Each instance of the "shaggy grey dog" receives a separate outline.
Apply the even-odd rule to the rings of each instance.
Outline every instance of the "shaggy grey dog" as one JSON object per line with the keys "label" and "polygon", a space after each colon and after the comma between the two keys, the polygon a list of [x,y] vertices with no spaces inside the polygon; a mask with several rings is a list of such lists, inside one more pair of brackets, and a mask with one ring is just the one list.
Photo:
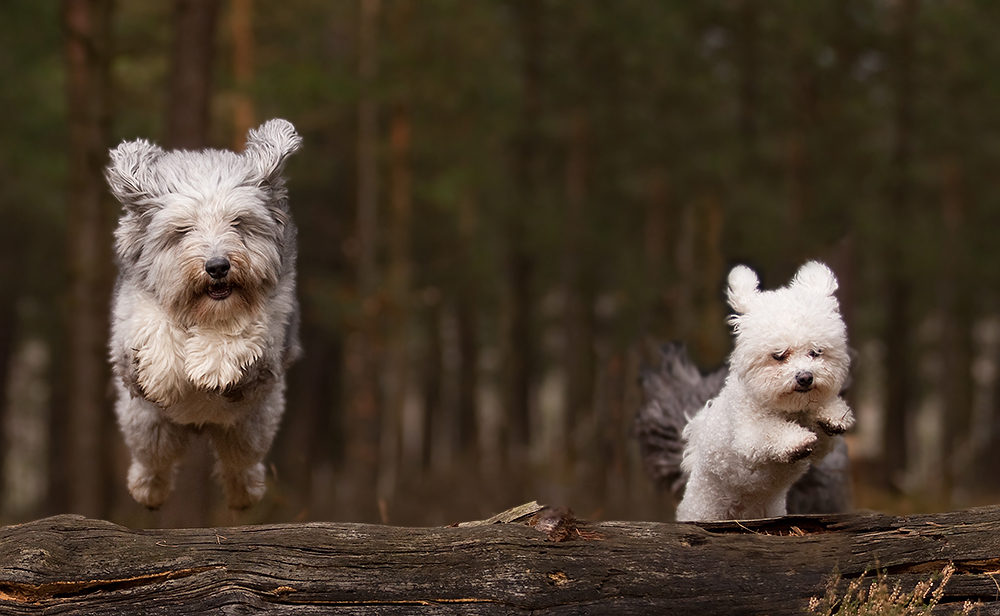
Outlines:
{"label": "shaggy grey dog", "polygon": [[[729,370],[725,367],[705,375],[691,362],[683,343],[669,343],[660,348],[660,365],[644,369],[641,378],[644,401],[637,414],[634,425],[647,475],[661,488],[668,490],[677,503],[684,495],[688,477],[681,465],[684,447],[682,434],[690,419],[722,390]],[[836,437],[832,452],[810,466],[805,475],[793,484],[786,498],[788,514],[831,513],[847,512],[853,509],[850,462],[844,437]]]}
{"label": "shaggy grey dog", "polygon": [[276,432],[284,408],[285,370],[299,353],[295,288],[296,230],[292,222],[281,172],[286,158],[300,147],[301,140],[290,123],[276,118],[249,132],[244,153],[216,150],[167,152],[145,140],[124,142],[112,151],[105,178],[125,210],[115,234],[120,273],[114,294],[110,354],[118,391],[117,416],[132,457],[127,484],[134,499],[152,509],[161,505],[172,490],[176,468],[193,432],[206,431],[217,454],[216,473],[222,481],[229,507],[246,508],[263,497],[265,472],[262,462]]}

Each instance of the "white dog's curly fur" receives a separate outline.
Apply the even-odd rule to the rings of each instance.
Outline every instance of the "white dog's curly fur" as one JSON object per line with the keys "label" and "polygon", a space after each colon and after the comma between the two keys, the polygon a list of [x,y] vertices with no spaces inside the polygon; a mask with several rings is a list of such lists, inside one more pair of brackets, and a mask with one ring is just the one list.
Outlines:
{"label": "white dog's curly fur", "polygon": [[260,499],[265,491],[263,459],[275,435],[284,407],[285,369],[299,353],[297,334],[298,307],[295,295],[295,234],[281,172],[286,158],[300,147],[301,139],[287,120],[271,120],[248,134],[245,151],[166,151],[144,140],[124,142],[112,151],[106,175],[111,190],[125,208],[115,235],[120,272],[114,296],[110,354],[119,393],[116,414],[133,457],[127,484],[135,500],[153,509],[163,504],[172,489],[176,467],[192,433],[203,429],[210,437],[218,458],[217,470],[231,508],[245,508]]}
{"label": "white dog's curly fur", "polygon": [[838,285],[833,273],[823,264],[811,261],[800,268],[789,286],[772,291],[759,292],[757,275],[745,266],[736,266],[729,275],[728,300],[736,314],[729,319],[736,336],[728,377],[721,392],[684,428],[685,447],[682,467],[690,476],[676,516],[681,521],[763,518],[785,515],[787,490],[807,471],[811,460],[819,460],[833,448],[833,435],[842,434],[854,424],[853,414],[839,395],[850,365],[845,328],[834,293]]}

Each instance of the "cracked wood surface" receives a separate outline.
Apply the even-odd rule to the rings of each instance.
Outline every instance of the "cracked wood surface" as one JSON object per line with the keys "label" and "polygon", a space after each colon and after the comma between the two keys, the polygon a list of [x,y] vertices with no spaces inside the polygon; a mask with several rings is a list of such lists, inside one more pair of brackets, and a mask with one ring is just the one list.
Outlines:
{"label": "cracked wood surface", "polygon": [[982,602],[979,614],[1000,614],[1000,506],[951,513],[902,517],[873,514],[789,517],[771,520],[692,524],[621,522],[586,523],[575,520],[568,511],[526,507],[518,516],[498,516],[499,523],[439,528],[407,528],[359,524],[315,523],[170,530],[134,530],[103,521],[65,515],[0,529],[0,614],[330,614],[507,614],[531,611],[540,614],[802,614],[810,597],[822,595],[833,571],[839,571],[845,584],[868,571],[886,569],[890,583],[900,580],[906,590],[952,561],[958,569],[945,590],[944,610],[956,610],[966,598]]}

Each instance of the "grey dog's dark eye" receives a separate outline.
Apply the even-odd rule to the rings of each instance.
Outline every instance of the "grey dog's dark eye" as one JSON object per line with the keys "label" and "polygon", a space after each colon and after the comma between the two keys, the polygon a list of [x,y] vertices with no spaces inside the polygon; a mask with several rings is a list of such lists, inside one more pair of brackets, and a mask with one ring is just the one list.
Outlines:
{"label": "grey dog's dark eye", "polygon": [[822,355],[823,351],[822,349],[814,349],[809,352],[809,357],[814,358],[816,358]]}
{"label": "grey dog's dark eye", "polygon": [[777,361],[782,362],[786,360],[789,355],[788,350],[780,352],[772,353],[772,358]]}

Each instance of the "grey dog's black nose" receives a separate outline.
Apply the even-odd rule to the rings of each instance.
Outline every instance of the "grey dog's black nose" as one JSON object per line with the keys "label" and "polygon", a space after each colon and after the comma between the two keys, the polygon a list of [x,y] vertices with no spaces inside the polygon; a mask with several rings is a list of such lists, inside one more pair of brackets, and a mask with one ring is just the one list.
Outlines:
{"label": "grey dog's black nose", "polygon": [[225,277],[228,273],[230,269],[230,263],[228,259],[224,257],[213,257],[206,262],[205,267],[205,271],[214,279],[219,279]]}
{"label": "grey dog's black nose", "polygon": [[798,386],[802,388],[806,388],[811,386],[813,382],[814,378],[812,373],[808,371],[797,373],[795,378]]}

